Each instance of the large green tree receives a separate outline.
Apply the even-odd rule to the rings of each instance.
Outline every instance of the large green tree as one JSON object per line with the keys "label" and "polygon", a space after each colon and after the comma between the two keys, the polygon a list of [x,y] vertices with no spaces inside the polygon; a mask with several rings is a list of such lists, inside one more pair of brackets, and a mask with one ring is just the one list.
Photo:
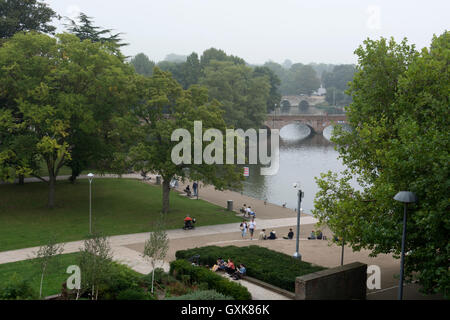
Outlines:
{"label": "large green tree", "polygon": [[[49,183],[48,207],[53,208],[56,178],[62,166],[76,161],[77,168],[85,166],[89,160],[97,162],[111,158],[120,137],[117,133],[114,120],[126,113],[131,101],[134,72],[115,55],[111,53],[110,43],[93,43],[89,41],[81,41],[75,36],[67,34],[59,35],[55,38],[32,32],[27,34],[18,33],[4,44],[0,49],[0,99],[8,103],[1,106],[0,113],[2,132],[7,132],[10,139],[0,140],[0,163],[3,179],[12,179],[18,174],[29,173]],[[47,180],[36,170],[43,161],[47,170]]]}
{"label": "large green tree", "polygon": [[139,74],[146,76],[151,76],[153,72],[153,68],[155,67],[155,63],[148,58],[148,56],[143,53],[139,53],[133,57],[130,62],[133,66],[136,72]]}
{"label": "large green tree", "polygon": [[[441,292],[448,298],[450,294],[450,223],[448,191],[450,187],[449,171],[450,151],[449,95],[450,89],[450,33],[446,32],[440,36],[433,38],[431,46],[418,52],[404,40],[397,44],[393,39],[367,40],[356,51],[358,58],[358,66],[348,92],[354,100],[347,110],[347,115],[352,131],[336,130],[333,140],[336,144],[341,157],[348,168],[341,177],[331,173],[325,174],[317,180],[320,188],[316,196],[314,213],[321,223],[327,224],[337,236],[343,236],[348,244],[357,250],[364,248],[370,249],[374,255],[381,253],[391,253],[398,258],[401,247],[403,206],[392,198],[401,190],[409,190],[417,194],[418,202],[410,207],[408,215],[405,266],[405,275],[409,280],[416,278],[427,293]],[[360,188],[356,189],[349,182],[353,174],[357,174]]]}
{"label": "large green tree", "polygon": [[242,64],[238,64],[228,61],[218,61],[212,60],[208,66],[204,69],[204,76],[200,83],[208,88],[209,96],[221,102],[224,112],[224,117],[227,124],[232,127],[245,129],[252,128],[259,128],[265,119],[267,111],[267,102],[269,98],[270,90],[269,78],[261,73],[256,73],[249,67]]}
{"label": "large green tree", "polygon": [[40,1],[34,0],[0,0],[0,38],[4,39],[12,37],[15,33],[23,31],[29,31],[33,30],[45,33],[53,33],[56,28],[50,24],[51,20],[58,17],[56,13],[46,4]]}
{"label": "large green tree", "polygon": [[[207,184],[211,184],[219,189],[239,187],[243,175],[235,165],[227,165],[199,163],[195,164],[193,153],[191,163],[174,163],[172,155],[172,151],[179,142],[171,141],[172,133],[177,129],[187,129],[191,136],[189,151],[194,144],[194,121],[202,121],[202,135],[208,128],[215,128],[225,134],[226,126],[218,101],[208,99],[207,88],[196,85],[191,86],[188,90],[183,90],[179,83],[167,72],[155,68],[153,76],[149,78],[142,77],[138,83],[139,102],[132,108],[135,116],[134,126],[138,132],[136,139],[137,143],[130,148],[129,159],[130,163],[138,163],[140,169],[160,174],[162,178],[162,212],[166,214],[169,210],[170,181],[174,178],[200,180]],[[201,145],[202,154],[206,147]]]}

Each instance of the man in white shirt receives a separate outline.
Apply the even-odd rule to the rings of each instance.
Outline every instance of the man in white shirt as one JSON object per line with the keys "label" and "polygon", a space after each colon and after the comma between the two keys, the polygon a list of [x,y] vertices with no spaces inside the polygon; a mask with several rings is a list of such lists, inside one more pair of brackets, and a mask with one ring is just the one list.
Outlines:
{"label": "man in white shirt", "polygon": [[254,231],[256,227],[256,224],[253,218],[249,223],[249,230],[251,238],[252,241],[253,239],[253,237]]}

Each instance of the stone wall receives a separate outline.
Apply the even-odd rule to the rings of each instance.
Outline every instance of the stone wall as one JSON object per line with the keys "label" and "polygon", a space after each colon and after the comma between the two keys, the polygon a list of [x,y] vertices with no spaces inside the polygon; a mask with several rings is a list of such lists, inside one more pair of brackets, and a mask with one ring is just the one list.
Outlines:
{"label": "stone wall", "polygon": [[296,278],[295,287],[295,300],[338,300],[361,299],[366,299],[367,264],[356,262],[350,264],[309,274]]}

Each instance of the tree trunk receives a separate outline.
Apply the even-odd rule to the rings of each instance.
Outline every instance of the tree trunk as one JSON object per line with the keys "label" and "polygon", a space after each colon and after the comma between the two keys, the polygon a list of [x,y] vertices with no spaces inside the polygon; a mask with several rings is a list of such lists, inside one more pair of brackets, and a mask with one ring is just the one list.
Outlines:
{"label": "tree trunk", "polygon": [[163,179],[163,183],[162,186],[163,190],[162,195],[163,199],[162,200],[163,203],[162,208],[162,213],[168,213],[169,209],[169,205],[170,187],[170,180],[168,179]]}
{"label": "tree trunk", "polygon": [[19,175],[18,180],[18,184],[20,185],[24,185],[24,175]]}
{"label": "tree trunk", "polygon": [[49,183],[48,203],[48,208],[53,209],[54,207],[55,188],[56,181],[56,177],[52,174],[50,174],[48,183]]}

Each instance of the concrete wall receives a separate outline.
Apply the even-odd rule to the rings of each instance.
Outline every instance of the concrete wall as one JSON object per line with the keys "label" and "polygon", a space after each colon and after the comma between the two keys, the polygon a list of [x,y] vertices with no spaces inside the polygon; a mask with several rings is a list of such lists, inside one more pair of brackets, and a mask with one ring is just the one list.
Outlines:
{"label": "concrete wall", "polygon": [[331,300],[366,299],[367,264],[356,262],[342,266],[313,273],[296,278],[295,287],[295,300]]}

